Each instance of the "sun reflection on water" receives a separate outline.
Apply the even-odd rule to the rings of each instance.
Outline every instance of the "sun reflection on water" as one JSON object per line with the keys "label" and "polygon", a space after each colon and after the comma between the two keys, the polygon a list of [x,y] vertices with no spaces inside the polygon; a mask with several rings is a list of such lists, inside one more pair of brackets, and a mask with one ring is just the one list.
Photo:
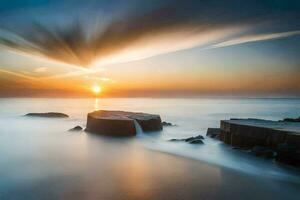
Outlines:
{"label": "sun reflection on water", "polygon": [[99,110],[100,109],[99,102],[100,104],[100,99],[99,98],[95,98],[94,106],[94,110]]}

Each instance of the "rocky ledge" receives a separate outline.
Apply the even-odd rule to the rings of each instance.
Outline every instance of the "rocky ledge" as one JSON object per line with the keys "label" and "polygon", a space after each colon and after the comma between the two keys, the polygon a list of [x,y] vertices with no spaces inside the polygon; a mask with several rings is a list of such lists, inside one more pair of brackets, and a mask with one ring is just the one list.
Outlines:
{"label": "rocky ledge", "polygon": [[286,118],[282,120],[279,121],[281,122],[300,122],[300,117],[296,118]]}
{"label": "rocky ledge", "polygon": [[67,114],[55,112],[49,112],[45,113],[29,113],[24,116],[33,117],[38,117],[53,118],[65,118],[70,117]]}
{"label": "rocky ledge", "polygon": [[220,131],[220,128],[209,128],[208,127],[206,136],[213,138],[219,139],[221,129]]}
{"label": "rocky ledge", "polygon": [[300,167],[300,123],[293,121],[289,120],[279,121],[274,121],[258,119],[232,119],[230,120],[222,120],[220,124],[220,128],[219,139],[224,142],[235,147],[242,148],[246,148],[251,149],[252,153],[259,156],[261,155],[267,157],[274,157],[278,161]]}
{"label": "rocky ledge", "polygon": [[162,124],[160,116],[158,115],[143,113],[128,112],[122,111],[116,111],[100,110],[88,114],[87,119],[86,131],[103,135],[118,136],[133,136],[137,134],[137,126],[140,126],[143,132],[158,131],[162,130]]}

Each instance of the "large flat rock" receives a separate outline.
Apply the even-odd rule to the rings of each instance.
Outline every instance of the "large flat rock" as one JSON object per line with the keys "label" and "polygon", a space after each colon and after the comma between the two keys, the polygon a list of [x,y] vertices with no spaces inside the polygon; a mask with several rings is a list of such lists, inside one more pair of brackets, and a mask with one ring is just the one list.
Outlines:
{"label": "large flat rock", "polygon": [[138,123],[143,131],[145,132],[162,130],[162,125],[160,116],[158,115],[143,113],[128,112],[122,111],[117,111],[99,110],[88,114],[87,119],[86,131],[90,132],[104,135],[117,136],[133,136],[137,134],[137,130],[136,123]]}
{"label": "large flat rock", "polygon": [[66,114],[57,112],[48,112],[44,113],[28,113],[24,116],[33,117],[37,117],[52,118],[65,118],[70,117]]}
{"label": "large flat rock", "polygon": [[285,143],[293,143],[300,147],[300,123],[276,121],[257,119],[233,119],[229,120],[221,120],[221,132],[220,139],[226,143],[230,144],[234,146],[250,146],[250,147],[258,145],[271,147],[272,148],[276,148],[278,144]]}
{"label": "large flat rock", "polygon": [[300,122],[274,121],[258,119],[232,119],[230,120],[222,120],[220,125],[221,127],[220,135],[220,139],[226,143],[238,147],[243,147],[252,148],[258,146],[267,147],[276,151],[277,153],[276,159],[283,162],[295,165],[296,166],[300,166]]}

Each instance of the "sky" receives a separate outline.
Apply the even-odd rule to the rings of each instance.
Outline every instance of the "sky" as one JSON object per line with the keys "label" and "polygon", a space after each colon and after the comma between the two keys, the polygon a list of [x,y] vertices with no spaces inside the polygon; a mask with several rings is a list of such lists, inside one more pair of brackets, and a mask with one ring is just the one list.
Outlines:
{"label": "sky", "polygon": [[101,97],[173,97],[224,96],[300,97],[300,2],[296,0],[255,0],[249,1],[237,0],[103,0],[1,0],[0,5],[0,97],[56,97],[93,96],[93,89],[96,85],[101,88]]}

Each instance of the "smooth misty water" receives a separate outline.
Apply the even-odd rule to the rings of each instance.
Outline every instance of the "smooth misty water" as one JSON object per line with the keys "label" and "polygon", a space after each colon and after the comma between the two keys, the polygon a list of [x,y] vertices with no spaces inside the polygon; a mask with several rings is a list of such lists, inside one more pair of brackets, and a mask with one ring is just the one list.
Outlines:
{"label": "smooth misty water", "polygon": [[[288,183],[285,187],[287,192],[293,191],[293,195],[299,195],[299,190],[295,193],[293,187],[289,188],[289,184],[297,184],[300,188],[300,174],[299,170],[241,152],[210,138],[205,138],[205,145],[194,145],[167,141],[173,138],[182,138],[200,134],[205,135],[207,127],[218,127],[220,119],[239,118],[261,118],[277,120],[287,117],[300,117],[300,99],[294,99],[167,99],[134,98],[128,99],[52,99],[42,98],[38,99],[30,98],[19,99],[7,98],[0,100],[0,172],[1,176],[0,185],[0,195],[9,196],[16,191],[26,194],[27,191],[40,192],[39,197],[48,189],[56,194],[71,187],[79,191],[83,190],[82,181],[93,185],[98,178],[102,184],[101,194],[105,196],[116,192],[115,182],[120,182],[120,178],[137,180],[125,184],[134,188],[133,192],[135,197],[139,195],[137,191],[145,193],[150,188],[154,190],[156,183],[150,184],[149,168],[153,167],[152,173],[168,177],[173,176],[174,181],[188,181],[188,176],[180,175],[184,170],[187,175],[189,167],[186,161],[176,166],[172,166],[173,161],[161,155],[156,157],[147,151],[162,152],[195,159],[197,163],[207,163],[212,167],[208,169],[229,169],[248,176],[260,177],[264,181],[269,180],[268,184],[275,180],[281,182]],[[160,114],[163,120],[178,125],[173,127],[165,127],[163,131],[149,134],[139,133],[136,138],[126,139],[119,139],[109,138],[87,134],[83,132],[68,132],[67,130],[77,125],[85,127],[87,113],[99,109],[135,111]],[[29,118],[21,116],[29,112],[47,112],[50,111],[62,112],[71,116],[67,119],[53,119]],[[136,183],[145,179],[149,181],[143,187]],[[119,167],[126,169],[127,175],[119,174]],[[107,174],[113,174],[109,180],[105,178]],[[88,190],[100,190],[89,186]],[[144,173],[147,168],[147,178]],[[164,185],[173,185],[170,182]],[[127,192],[132,190],[126,188]]]}

